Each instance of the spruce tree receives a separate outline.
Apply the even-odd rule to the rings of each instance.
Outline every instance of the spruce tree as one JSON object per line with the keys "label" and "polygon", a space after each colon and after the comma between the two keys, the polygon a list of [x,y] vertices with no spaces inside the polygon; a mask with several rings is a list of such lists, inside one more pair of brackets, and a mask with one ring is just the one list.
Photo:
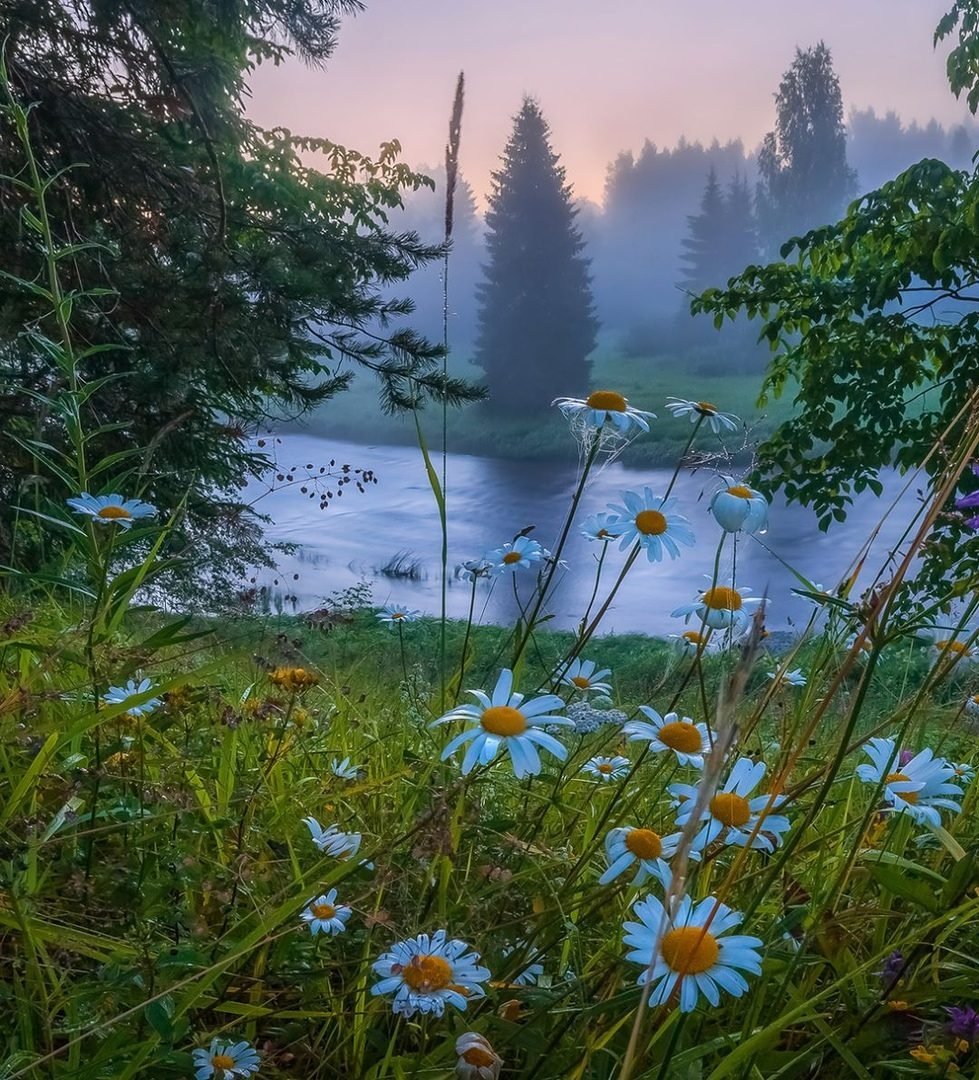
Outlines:
{"label": "spruce tree", "polygon": [[686,291],[698,293],[711,286],[719,284],[719,265],[725,240],[726,224],[726,211],[725,200],[715,169],[710,167],[698,214],[688,216],[688,235],[682,242],[683,252],[680,257],[683,266],[681,284]]}
{"label": "spruce tree", "polygon": [[774,254],[788,238],[837,220],[855,187],[855,177],[846,160],[846,135],[840,84],[833,68],[830,50],[822,42],[804,51],[797,49],[794,61],[784,75],[776,97],[776,127],[765,137],[759,157],[758,217],[764,243]]}
{"label": "spruce tree", "polygon": [[757,260],[759,252],[756,222],[751,192],[746,178],[742,173],[732,179],[725,194],[723,239],[719,261],[721,278],[725,281]]}
{"label": "spruce tree", "polygon": [[589,379],[588,355],[596,344],[597,323],[593,311],[587,259],[564,169],[550,146],[549,128],[536,102],[525,97],[502,158],[502,167],[494,173],[487,217],[487,262],[477,293],[479,304],[479,331],[475,361],[486,372],[490,407],[498,411],[534,413],[547,407],[556,396],[586,393]]}

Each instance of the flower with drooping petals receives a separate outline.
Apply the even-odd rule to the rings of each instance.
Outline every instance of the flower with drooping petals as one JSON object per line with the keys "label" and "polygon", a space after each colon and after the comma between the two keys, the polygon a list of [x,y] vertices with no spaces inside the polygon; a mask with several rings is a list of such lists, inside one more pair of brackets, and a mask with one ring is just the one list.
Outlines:
{"label": "flower with drooping petals", "polygon": [[424,934],[396,943],[372,965],[372,970],[381,978],[371,988],[372,996],[393,994],[392,1012],[408,1018],[418,1013],[442,1016],[447,1005],[464,1012],[470,998],[483,997],[485,993],[481,984],[490,978],[489,969],[478,965],[479,955],[461,940],[447,938],[446,930],[438,930],[432,935]]}
{"label": "flower with drooping petals", "polygon": [[513,675],[510,669],[502,669],[491,697],[481,690],[469,690],[478,703],[459,705],[435,721],[431,727],[457,720],[463,720],[473,725],[451,740],[442,752],[441,759],[445,760],[468,742],[461,769],[465,776],[478,764],[487,765],[493,761],[501,749],[509,754],[515,776],[519,779],[540,773],[541,767],[538,746],[563,761],[567,759],[567,750],[554,736],[543,730],[544,726],[573,726],[573,721],[556,713],[564,708],[564,701],[556,695],[548,694],[524,703],[524,695],[513,692]]}
{"label": "flower with drooping petals", "polygon": [[801,668],[797,668],[788,671],[782,672],[777,671],[768,673],[768,678],[776,682],[779,687],[787,686],[799,688],[807,686],[807,679]]}
{"label": "flower with drooping petals", "polygon": [[606,390],[595,390],[586,399],[564,398],[556,399],[552,404],[556,405],[565,417],[578,421],[597,430],[601,430],[607,425],[621,434],[629,433],[633,428],[645,432],[649,432],[649,420],[655,419],[656,414],[631,407],[624,396],[614,391]]}
{"label": "flower with drooping petals", "polygon": [[561,684],[572,688],[582,693],[596,692],[607,695],[611,694],[611,684],[600,681],[611,673],[610,669],[606,668],[596,671],[597,664],[590,660],[583,660],[576,658],[563,670],[560,680]]}
{"label": "flower with drooping petals", "polygon": [[[650,829],[630,826],[612,828],[607,834],[604,843],[607,868],[598,880],[600,885],[608,884],[637,864],[637,871],[630,884],[634,886],[641,886],[651,878],[658,880],[664,888],[668,888],[672,879],[667,859],[671,858],[676,852],[680,839],[680,833],[663,836]],[[699,852],[691,856],[699,859]]]}
{"label": "flower with drooping petals", "polygon": [[698,631],[692,630],[685,631],[680,634],[670,634],[669,638],[674,640],[676,649],[681,656],[692,658],[699,654],[703,655],[709,651],[715,651],[717,647],[716,641],[712,640],[710,627],[703,634]]}
{"label": "flower with drooping petals", "polygon": [[380,621],[393,626],[413,622],[421,618],[423,613],[418,609],[410,609],[406,605],[394,604],[389,604],[376,613],[376,618]]}
{"label": "flower with drooping petals", "polygon": [[768,523],[769,503],[761,493],[742,484],[738,484],[730,477],[723,477],[727,484],[716,492],[711,500],[710,510],[718,524],[727,532],[735,533],[740,532],[751,534],[765,531]]}
{"label": "flower with drooping petals", "polygon": [[581,534],[587,539],[594,542],[608,542],[618,539],[621,534],[613,524],[616,519],[612,513],[600,512],[586,518],[581,526]]}
{"label": "flower with drooping petals", "polygon": [[714,434],[719,434],[724,430],[736,430],[740,420],[736,415],[720,412],[715,404],[705,401],[690,401],[682,398],[668,397],[666,407],[670,411],[674,418],[689,416],[691,423],[704,422]]}
{"label": "flower with drooping petals", "polygon": [[[754,762],[747,758],[740,758],[735,764],[723,785],[712,796],[699,812],[697,820],[704,823],[692,841],[691,850],[702,851],[717,839],[727,844],[771,852],[781,843],[782,835],[790,826],[789,818],[770,811],[777,810],[785,800],[784,796],[762,795],[748,798],[765,775],[766,767],[763,762]],[[684,827],[691,819],[700,801],[700,787],[677,783],[669,785],[668,791],[678,802],[677,826]]]}
{"label": "flower with drooping petals", "polygon": [[704,755],[711,747],[709,732],[706,723],[697,723],[687,717],[680,717],[675,711],[662,716],[649,706],[640,706],[638,710],[645,715],[648,721],[636,720],[629,721],[622,730],[631,741],[646,741],[653,753],[673,752],[680,764],[704,769]]}
{"label": "flower with drooping petals", "polygon": [[351,781],[359,778],[360,774],[360,768],[351,764],[351,758],[345,757],[340,761],[333,759],[330,764],[331,772],[340,779]]}
{"label": "flower with drooping petals", "polygon": [[324,830],[317,820],[311,816],[301,819],[309,830],[314,844],[322,853],[341,859],[351,858],[357,854],[361,845],[362,837],[360,833],[344,833],[334,824]]}
{"label": "flower with drooping petals", "polygon": [[647,486],[642,492],[627,491],[621,495],[622,505],[609,504],[613,516],[610,527],[620,533],[620,549],[624,550],[637,541],[645,551],[649,561],[662,561],[664,552],[674,560],[680,557],[680,544],[691,548],[695,543],[695,537],[688,520],[681,515],[673,513],[674,500],[659,498]]}
{"label": "flower with drooping petals", "polygon": [[684,895],[672,917],[657,898],[650,896],[636,902],[633,909],[640,922],[624,923],[624,943],[631,948],[626,958],[641,965],[643,970],[637,981],[641,985],[648,983],[652,986],[648,1001],[650,1007],[667,1004],[679,988],[679,1011],[688,1013],[695,1008],[701,994],[716,1008],[719,1004],[721,991],[740,998],[749,988],[741,973],[761,974],[760,938],[726,934],[743,920],[741,915],[711,896],[696,902]]}
{"label": "flower with drooping petals", "polygon": [[883,782],[883,798],[893,811],[908,814],[916,823],[937,826],[941,824],[941,808],[957,814],[961,808],[955,799],[962,799],[963,791],[950,780],[954,778],[954,767],[944,759],[935,757],[932,750],[927,747],[902,765],[899,751],[893,739],[871,738],[864,749],[872,763],[857,765],[856,774],[864,783],[879,785]]}
{"label": "flower with drooping petals", "polygon": [[94,496],[84,491],[80,496],[66,499],[67,504],[77,513],[84,514],[100,525],[117,525],[124,529],[130,529],[135,521],[156,516],[157,507],[137,499],[126,499],[118,494]]}
{"label": "flower with drooping petals", "polygon": [[483,1036],[473,1032],[466,1032],[457,1039],[455,1046],[457,1056],[456,1075],[461,1080],[498,1080],[503,1063],[502,1059],[496,1054],[488,1040]]}

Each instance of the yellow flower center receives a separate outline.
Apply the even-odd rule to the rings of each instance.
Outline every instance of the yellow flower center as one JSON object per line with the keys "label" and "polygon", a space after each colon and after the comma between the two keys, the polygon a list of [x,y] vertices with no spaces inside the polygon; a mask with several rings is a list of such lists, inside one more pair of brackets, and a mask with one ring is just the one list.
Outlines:
{"label": "yellow flower center", "polygon": [[336,907],[327,903],[318,903],[311,905],[312,913],[316,919],[327,920],[334,918],[336,914]]}
{"label": "yellow flower center", "polygon": [[429,993],[444,989],[450,984],[453,972],[450,963],[442,957],[430,954],[416,956],[402,969],[401,976],[405,983],[415,992]]}
{"label": "yellow flower center", "polygon": [[122,506],[114,505],[109,505],[102,508],[97,512],[97,517],[109,520],[130,519],[132,516],[130,512]]}
{"label": "yellow flower center", "polygon": [[611,764],[607,763],[602,763],[597,766],[597,771],[601,773],[606,775],[612,773],[614,768]]}
{"label": "yellow flower center", "polygon": [[673,971],[684,975],[701,973],[709,969],[717,962],[719,955],[719,948],[716,937],[704,928],[691,926],[670,930],[664,935],[660,945],[660,950],[664,960]]}
{"label": "yellow flower center", "polygon": [[473,1046],[465,1051],[461,1056],[464,1061],[468,1064],[475,1067],[489,1067],[494,1064],[495,1058],[493,1054],[487,1050],[478,1046]]}
{"label": "yellow flower center", "polygon": [[684,753],[696,753],[702,749],[702,741],[701,736],[695,725],[680,720],[663,725],[658,734],[659,740],[671,749]]}
{"label": "yellow flower center", "polygon": [[698,411],[705,414],[713,414],[717,412],[717,406],[711,402],[703,401],[695,403]]}
{"label": "yellow flower center", "polygon": [[624,412],[627,408],[627,401],[624,396],[614,391],[602,390],[596,390],[590,394],[586,401],[586,405],[592,409],[619,412]]}
{"label": "yellow flower center", "polygon": [[615,539],[616,535],[609,532],[604,528],[600,528],[596,534],[597,538],[602,539]]}
{"label": "yellow flower center", "polygon": [[645,535],[661,535],[667,531],[667,522],[665,517],[660,511],[647,509],[639,512],[635,518],[635,524],[638,531]]}
{"label": "yellow flower center", "polygon": [[742,608],[742,598],[736,590],[727,586],[715,586],[705,591],[703,595],[703,602],[711,610],[725,610],[736,611]]}
{"label": "yellow flower center", "polygon": [[403,612],[393,612],[390,617],[394,620],[402,620],[405,616]]}
{"label": "yellow flower center", "polygon": [[690,630],[683,633],[681,636],[689,642],[698,645],[707,639],[698,632]]}
{"label": "yellow flower center", "polygon": [[972,696],[972,700],[974,704],[979,705],[979,694]]}
{"label": "yellow flower center", "polygon": [[485,731],[495,735],[504,737],[520,735],[527,730],[527,722],[522,712],[518,709],[508,706],[492,706],[484,711],[480,719],[481,724]]}
{"label": "yellow flower center", "polygon": [[634,828],[629,831],[625,838],[625,847],[639,859],[650,860],[659,858],[662,852],[662,844],[661,837],[654,831],[642,828]]}
{"label": "yellow flower center", "polygon": [[965,656],[969,655],[971,651],[966,644],[949,639],[935,642],[935,646],[938,650],[952,653],[959,656]]}
{"label": "yellow flower center", "polygon": [[511,565],[520,561],[522,557],[521,553],[517,551],[508,551],[503,557],[502,561],[504,564]]}
{"label": "yellow flower center", "polygon": [[709,805],[710,811],[714,818],[729,827],[739,827],[744,825],[749,821],[751,814],[748,800],[732,792],[720,792],[712,798]]}
{"label": "yellow flower center", "polygon": [[748,487],[741,485],[735,485],[727,488],[727,493],[744,499],[749,499],[753,497],[753,492]]}
{"label": "yellow flower center", "polygon": [[[896,772],[887,775],[885,778],[885,784],[889,784],[897,782],[908,782],[912,778],[900,772]],[[912,791],[904,791],[894,793],[906,802],[912,805],[916,804],[918,800],[918,792]]]}
{"label": "yellow flower center", "polygon": [[590,686],[590,682],[588,678],[579,675],[572,677],[570,681],[577,687],[584,690]]}
{"label": "yellow flower center", "polygon": [[223,1053],[212,1056],[211,1063],[214,1069],[228,1070],[234,1068],[236,1063],[234,1058],[226,1054]]}

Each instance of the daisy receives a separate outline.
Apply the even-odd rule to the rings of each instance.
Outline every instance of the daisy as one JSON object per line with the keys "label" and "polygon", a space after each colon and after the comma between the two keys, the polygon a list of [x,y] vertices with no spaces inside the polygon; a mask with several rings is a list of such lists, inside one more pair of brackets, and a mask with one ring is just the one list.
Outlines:
{"label": "daisy", "polygon": [[769,508],[768,502],[760,492],[741,484],[735,484],[732,477],[723,477],[727,484],[714,494],[710,504],[710,510],[718,524],[727,532],[763,533],[767,529]]}
{"label": "daisy", "polygon": [[483,558],[479,558],[466,561],[462,564],[460,575],[464,580],[475,581],[480,578],[489,576],[493,568],[493,564]]}
{"label": "daisy", "polygon": [[300,916],[308,925],[313,936],[320,932],[335,936],[345,931],[347,921],[352,913],[352,908],[336,904],[337,891],[334,887],[328,894],[320,896],[311,902]]}
{"label": "daisy", "polygon": [[448,1004],[464,1012],[470,997],[482,997],[486,994],[480,984],[489,979],[490,973],[487,968],[478,965],[479,953],[467,951],[470,946],[459,940],[446,938],[446,930],[438,930],[430,937],[426,933],[397,943],[372,965],[372,969],[381,979],[371,987],[372,996],[393,994],[392,1011],[408,1018],[419,1012],[441,1016]]}
{"label": "daisy", "polygon": [[545,749],[561,761],[567,759],[567,750],[559,741],[541,728],[545,725],[558,726],[573,726],[573,721],[555,713],[565,705],[561,698],[554,694],[543,695],[524,704],[524,695],[512,692],[513,676],[511,669],[502,669],[491,697],[481,690],[468,691],[479,703],[459,705],[433,723],[432,727],[455,720],[471,721],[472,726],[451,740],[441,753],[441,760],[446,760],[464,744],[469,743],[462,764],[462,774],[467,775],[478,764],[490,764],[501,748],[509,753],[515,776],[519,779],[540,773],[541,765],[537,747]]}
{"label": "daisy", "polygon": [[[153,690],[153,684],[150,679],[144,678],[138,684],[133,680],[129,680],[123,687],[110,686],[102,698],[103,705],[116,705],[123,704],[131,698],[147,694]],[[128,710],[128,715],[132,717],[146,715],[152,712],[161,706],[163,701],[159,698],[154,697],[142,703],[132,705]]]}
{"label": "daisy", "polygon": [[362,835],[358,833],[344,833],[334,824],[324,830],[316,819],[312,817],[301,819],[309,830],[314,844],[322,853],[345,860],[357,854],[361,845]]}
{"label": "daisy", "polygon": [[952,767],[955,780],[959,782],[967,785],[971,783],[975,775],[976,770],[974,766],[967,763],[958,763],[960,764],[949,763]]}
{"label": "daisy", "polygon": [[712,629],[723,630],[731,630],[736,633],[742,633],[747,627],[750,617],[745,605],[758,603],[759,599],[746,594],[746,589],[738,590],[731,584],[718,584],[701,591],[698,600],[690,604],[680,606],[672,611],[673,618],[683,616],[688,623],[693,615],[701,622]]}
{"label": "daisy", "polygon": [[611,684],[599,681],[611,674],[611,670],[607,668],[596,671],[597,664],[593,661],[587,660],[583,661],[576,658],[564,669],[560,679],[561,684],[585,693],[596,691],[603,694],[611,695]]}
{"label": "daisy", "polygon": [[378,620],[393,626],[399,624],[413,622],[422,617],[423,611],[416,609],[411,609],[403,605],[392,604],[384,607],[375,615]]}
{"label": "daisy", "polygon": [[94,496],[84,491],[80,496],[66,499],[66,503],[77,513],[87,515],[100,524],[105,525],[115,524],[125,529],[130,529],[134,521],[155,516],[158,512],[156,507],[137,499],[127,499],[117,494]]}
{"label": "daisy", "polygon": [[664,717],[649,706],[640,706],[639,709],[650,721],[632,720],[624,726],[623,731],[631,741],[646,741],[654,754],[672,750],[681,765],[690,765],[698,769],[704,769],[704,755],[711,747],[707,723],[696,723],[686,716],[681,719],[677,713],[671,712]]}
{"label": "daisy", "polygon": [[621,756],[609,757],[598,757],[591,758],[582,768],[582,772],[586,772],[602,781],[607,782],[617,781],[627,775],[630,769],[629,759]]}
{"label": "daisy", "polygon": [[768,673],[768,678],[775,681],[780,686],[805,687],[807,684],[807,679],[801,668],[797,668],[792,670],[780,673],[776,671]]}
{"label": "daisy", "polygon": [[455,1071],[460,1080],[498,1080],[503,1063],[502,1059],[497,1055],[486,1038],[474,1032],[466,1032],[456,1040],[455,1049],[458,1059]]}
{"label": "daisy", "polygon": [[[529,964],[510,980],[513,986],[535,986],[544,972],[544,965],[538,962]],[[503,951],[503,958],[507,959],[518,950],[526,950],[526,943],[506,947]]]}
{"label": "daisy", "polygon": [[330,766],[331,772],[340,779],[347,780],[355,780],[359,778],[360,772],[360,767],[351,765],[350,758],[346,756],[341,762],[336,759],[331,760]]}
{"label": "daisy", "polygon": [[740,935],[723,936],[742,921],[742,915],[710,896],[696,903],[685,895],[672,918],[658,899],[651,896],[635,902],[634,911],[640,921],[624,923],[624,943],[632,949],[625,958],[640,964],[644,969],[638,980],[639,985],[652,984],[648,1004],[653,1007],[668,1003],[679,986],[679,1007],[681,1012],[691,1012],[696,1006],[701,993],[713,1007],[719,1006],[720,990],[739,998],[749,989],[740,971],[758,975],[761,971],[760,938]]}
{"label": "daisy", "polygon": [[620,495],[623,505],[610,504],[609,508],[614,515],[610,526],[620,532],[620,550],[624,550],[637,540],[645,550],[649,561],[662,561],[664,550],[673,560],[681,556],[678,543],[690,547],[694,546],[695,538],[687,519],[670,511],[675,504],[675,500],[665,500],[654,495],[648,486],[641,493],[629,491]]}
{"label": "daisy", "polygon": [[962,798],[962,789],[949,781],[955,776],[954,767],[944,759],[934,757],[932,750],[926,748],[903,764],[893,739],[872,738],[864,749],[872,762],[856,767],[856,775],[865,783],[884,784],[883,797],[895,812],[908,814],[916,823],[937,826],[941,824],[940,807],[956,813],[961,809],[955,798]]}
{"label": "daisy", "polygon": [[975,648],[967,644],[953,639],[936,637],[932,644],[931,653],[933,663],[943,660],[947,663],[953,663],[957,666],[975,663],[979,657]]}
{"label": "daisy", "polygon": [[721,413],[715,404],[706,401],[696,402],[674,397],[668,397],[666,407],[675,418],[689,417],[692,424],[702,420],[717,435],[725,429],[735,431],[740,422],[739,418],[733,414]]}
{"label": "daisy", "polygon": [[697,631],[689,630],[678,635],[670,633],[669,637],[675,641],[677,651],[684,657],[695,657],[715,648],[717,644],[711,641],[711,632],[708,628],[706,633],[702,634]]}
{"label": "daisy", "polygon": [[198,1048],[193,1051],[192,1056],[196,1080],[230,1080],[250,1076],[259,1070],[259,1057],[257,1051],[246,1041],[229,1043],[215,1037],[208,1048]]}
{"label": "daisy", "polygon": [[540,543],[525,536],[519,536],[512,542],[506,543],[501,547],[488,552],[485,557],[485,561],[490,564],[488,574],[501,574],[519,569],[530,569],[534,564],[542,561],[547,553]]}
{"label": "daisy", "polygon": [[975,694],[967,699],[964,706],[966,712],[972,715],[979,715],[979,694]]}
{"label": "daisy", "polygon": [[[666,889],[670,886],[671,872],[664,857],[671,858],[675,853],[680,840],[680,833],[663,836],[650,829],[625,826],[611,829],[606,836],[604,844],[607,868],[599,879],[599,885],[606,885],[625,872],[634,864],[639,863],[630,885],[639,886],[651,878],[658,880]],[[699,858],[699,854],[692,854],[693,858]]]}
{"label": "daisy", "polygon": [[594,542],[600,541],[607,542],[618,539],[621,534],[612,523],[616,520],[615,515],[603,512],[588,516],[581,525],[581,534],[587,539]]}
{"label": "daisy", "polygon": [[591,393],[587,399],[559,398],[553,402],[560,410],[564,416],[573,420],[580,420],[585,424],[598,430],[608,425],[615,428],[618,432],[624,434],[635,428],[645,432],[649,432],[649,421],[656,418],[654,413],[639,410],[629,406],[627,399],[616,391],[596,390]]}
{"label": "daisy", "polygon": [[[766,771],[765,763],[742,758],[736,762],[726,781],[699,813],[697,820],[704,823],[692,842],[691,849],[699,852],[720,838],[726,844],[744,847],[750,841],[751,848],[771,853],[781,843],[782,835],[790,826],[788,817],[765,811],[778,809],[785,800],[783,796],[759,795],[752,799],[748,797],[760,782]],[[698,804],[700,787],[677,783],[669,785],[668,790],[678,804],[677,826],[684,827],[690,821]]]}

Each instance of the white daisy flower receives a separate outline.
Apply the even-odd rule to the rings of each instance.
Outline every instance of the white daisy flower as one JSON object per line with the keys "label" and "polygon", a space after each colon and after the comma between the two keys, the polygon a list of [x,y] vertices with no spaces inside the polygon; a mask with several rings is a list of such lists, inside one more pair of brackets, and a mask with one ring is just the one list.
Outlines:
{"label": "white daisy flower", "polygon": [[80,496],[66,499],[66,503],[77,513],[91,517],[95,522],[104,525],[118,525],[125,529],[130,529],[134,521],[155,516],[158,512],[156,507],[137,499],[127,499],[117,494],[94,496],[84,491]]}
{"label": "white daisy flower", "polygon": [[581,534],[587,539],[594,542],[599,541],[608,542],[619,538],[621,534],[613,524],[616,519],[614,514],[599,512],[586,518],[581,526]]}
{"label": "white daisy flower", "polygon": [[612,694],[611,684],[600,681],[611,674],[611,670],[607,668],[596,671],[597,665],[594,661],[575,658],[564,670],[559,682],[583,693],[596,692],[607,695]]}
{"label": "white daisy flower", "polygon": [[320,896],[311,902],[300,916],[308,925],[312,936],[320,932],[334,936],[344,932],[346,928],[346,923],[352,913],[352,908],[337,904],[337,891],[334,887],[328,894]]}
{"label": "white daisy flower", "polygon": [[758,603],[760,599],[747,595],[747,588],[737,589],[731,584],[717,584],[701,591],[698,600],[690,604],[680,606],[672,611],[673,618],[683,616],[688,623],[692,617],[714,630],[730,630],[734,633],[741,633],[746,629],[750,621],[750,615],[745,607]]}
{"label": "white daisy flower", "polygon": [[208,1048],[198,1048],[193,1051],[192,1058],[196,1080],[234,1080],[250,1076],[259,1070],[259,1054],[247,1041],[231,1043],[214,1037]]}
{"label": "white daisy flower", "polygon": [[768,673],[768,679],[776,681],[781,687],[786,685],[799,688],[807,686],[807,679],[801,668],[797,668],[784,672],[780,673],[776,671]]}
{"label": "white daisy flower", "polygon": [[466,1032],[457,1039],[455,1048],[458,1060],[455,1068],[456,1076],[462,1080],[498,1080],[503,1063],[502,1059],[497,1055],[486,1038],[474,1032]]}
{"label": "white daisy flower", "polygon": [[930,650],[932,661],[936,663],[941,660],[948,664],[954,663],[959,668],[976,663],[979,658],[979,651],[975,647],[951,638],[935,637]]}
{"label": "white daisy flower", "polygon": [[479,558],[466,561],[462,564],[462,568],[460,575],[464,580],[474,581],[479,578],[489,576],[493,568],[493,564],[484,558]]}
{"label": "white daisy flower", "polygon": [[639,710],[647,717],[649,722],[638,720],[629,721],[622,730],[631,741],[646,741],[654,754],[672,750],[680,764],[689,765],[702,770],[704,766],[704,755],[712,748],[706,723],[697,723],[687,716],[682,718],[675,712],[670,712],[664,717],[649,706],[640,706]]}
{"label": "white daisy flower", "polygon": [[[544,973],[544,964],[536,962],[528,965],[510,980],[512,985],[521,986],[535,986],[539,979]],[[526,944],[522,944],[505,947],[503,951],[503,959],[508,959],[518,948],[522,950],[526,949]]]}
{"label": "white daisy flower", "polygon": [[[729,845],[745,846],[755,831],[762,813],[767,810],[776,810],[786,801],[783,796],[772,797],[766,794],[750,799],[750,795],[765,775],[766,767],[763,762],[754,763],[749,758],[741,758],[736,762],[726,781],[699,813],[697,820],[704,823],[692,842],[691,849],[700,852],[718,839]],[[791,826],[788,817],[767,811],[750,845],[754,849],[771,852],[782,842],[782,834]],[[677,783],[669,785],[668,790],[678,804],[677,825],[682,828],[690,821],[698,802],[700,787]]]}
{"label": "white daisy flower", "polygon": [[314,817],[307,817],[302,820],[309,830],[314,844],[323,853],[341,859],[349,859],[356,855],[361,845],[362,837],[361,833],[344,833],[333,823],[325,831]]}
{"label": "white daisy flower", "polygon": [[721,413],[713,403],[704,401],[696,402],[674,397],[668,397],[666,407],[676,419],[688,415],[692,424],[701,419],[715,434],[719,434],[725,429],[734,431],[741,420],[733,414]]}
{"label": "white daisy flower", "polygon": [[769,503],[760,492],[741,484],[735,484],[732,477],[722,477],[727,485],[716,492],[711,500],[710,510],[718,524],[727,532],[762,533],[768,528]]}
{"label": "white daisy flower", "polygon": [[455,720],[467,721],[474,725],[451,740],[442,752],[441,759],[446,760],[462,746],[469,742],[462,764],[462,774],[466,775],[478,764],[490,764],[501,749],[509,753],[515,776],[519,779],[540,773],[541,769],[538,746],[564,762],[568,751],[557,739],[543,729],[544,725],[559,726],[573,726],[573,721],[555,713],[565,705],[561,698],[554,694],[543,695],[524,704],[524,695],[512,692],[513,676],[511,669],[502,669],[491,697],[481,690],[468,691],[479,703],[459,705],[433,723],[432,727]]}
{"label": "white daisy flower", "polygon": [[542,561],[548,554],[539,542],[526,536],[518,536],[513,542],[509,542],[487,553],[484,560],[490,564],[488,574],[501,574],[519,569],[530,569],[533,565]]}
{"label": "white daisy flower", "polygon": [[330,764],[331,772],[340,779],[351,781],[359,778],[360,772],[360,767],[352,765],[349,757],[345,757],[341,762],[334,758]]}
{"label": "white daisy flower", "polygon": [[[130,679],[123,687],[111,686],[101,698],[104,705],[117,705],[126,703],[130,699],[143,695],[153,690],[153,684],[150,679],[144,678],[138,684]],[[134,704],[128,710],[128,716],[140,716],[149,714],[162,705],[162,699],[154,697],[140,704]]]}
{"label": "white daisy flower", "polygon": [[392,1011],[407,1018],[419,1013],[441,1016],[448,1004],[463,1012],[467,1008],[468,999],[486,995],[480,984],[490,979],[489,969],[478,965],[479,953],[468,951],[470,946],[459,940],[446,938],[446,930],[438,930],[431,936],[424,934],[396,943],[372,965],[372,969],[381,979],[371,987],[372,996],[393,994]]}
{"label": "white daisy flower", "polygon": [[623,434],[634,428],[649,432],[649,420],[655,419],[655,414],[630,407],[625,397],[615,391],[597,390],[591,393],[587,399],[560,398],[551,403],[557,406],[565,417],[583,422],[599,431],[607,424]]}
{"label": "white daisy flower", "polygon": [[[676,852],[680,839],[680,833],[663,836],[650,829],[626,826],[611,829],[606,836],[604,844],[607,868],[599,879],[599,885],[606,885],[630,869],[635,864],[639,864],[630,885],[641,886],[651,878],[657,879],[664,888],[669,888],[672,879],[669,867],[665,859],[671,858]],[[699,858],[699,853],[692,853],[692,858]]]}
{"label": "white daisy flower", "polygon": [[710,651],[716,651],[717,646],[716,641],[711,640],[711,629],[707,628],[706,633],[702,634],[698,631],[688,630],[680,634],[670,634],[669,638],[675,641],[675,647],[681,656],[692,658],[699,654],[703,655]]}
{"label": "white daisy flower", "polygon": [[611,782],[619,780],[628,775],[630,768],[629,759],[621,756],[607,757],[595,756],[583,765],[581,771],[587,773],[604,782]]}
{"label": "white daisy flower", "polygon": [[967,785],[971,783],[975,776],[976,771],[975,766],[968,763],[949,763],[953,770],[954,779],[958,782]]}
{"label": "white daisy flower", "polygon": [[620,550],[624,550],[637,541],[645,550],[649,561],[662,561],[664,551],[674,560],[680,556],[679,543],[691,548],[695,543],[695,537],[687,519],[670,511],[676,500],[669,499],[665,500],[654,495],[650,488],[646,487],[641,494],[633,491],[624,492],[620,497],[623,505],[610,504],[609,509],[613,512],[612,529],[620,531]]}
{"label": "white daisy flower", "polygon": [[969,697],[966,701],[964,707],[966,712],[971,715],[979,715],[979,694],[976,694]]}
{"label": "white daisy flower", "polygon": [[741,935],[725,935],[742,921],[741,915],[711,896],[696,903],[684,895],[672,918],[658,899],[651,896],[635,902],[634,911],[640,921],[624,923],[624,943],[631,948],[626,958],[641,965],[643,970],[638,979],[639,985],[652,984],[648,1002],[651,1007],[667,1004],[679,987],[679,1007],[681,1012],[691,1012],[697,1005],[701,993],[713,1007],[719,1006],[721,990],[737,998],[749,989],[741,971],[756,975],[761,973],[760,938]]}
{"label": "white daisy flower", "polygon": [[895,812],[908,814],[916,823],[937,826],[941,824],[941,807],[957,814],[961,808],[955,799],[962,799],[962,789],[949,781],[955,776],[954,767],[944,759],[934,757],[933,751],[926,748],[903,764],[893,739],[872,738],[864,749],[872,763],[856,766],[856,775],[864,782],[870,784],[884,783],[883,798]]}
{"label": "white daisy flower", "polygon": [[375,616],[380,621],[392,625],[414,622],[422,617],[423,613],[420,609],[411,609],[404,605],[393,604],[384,606]]}

